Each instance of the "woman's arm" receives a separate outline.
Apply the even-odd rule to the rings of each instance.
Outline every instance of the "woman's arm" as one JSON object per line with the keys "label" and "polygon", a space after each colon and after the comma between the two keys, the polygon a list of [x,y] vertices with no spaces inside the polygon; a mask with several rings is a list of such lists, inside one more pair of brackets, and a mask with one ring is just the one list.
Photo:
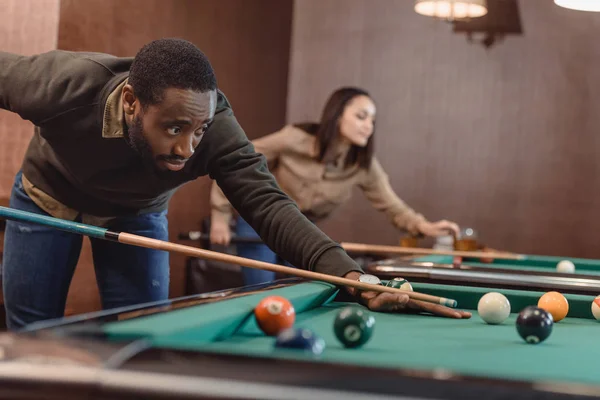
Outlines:
{"label": "woman's arm", "polygon": [[443,220],[431,223],[422,214],[418,213],[399,198],[389,183],[389,179],[378,160],[373,158],[371,166],[363,181],[359,184],[365,195],[375,209],[385,213],[395,226],[399,229],[404,229],[414,235],[423,234],[427,236],[438,236],[453,231],[457,236],[459,233],[459,228],[455,223]]}

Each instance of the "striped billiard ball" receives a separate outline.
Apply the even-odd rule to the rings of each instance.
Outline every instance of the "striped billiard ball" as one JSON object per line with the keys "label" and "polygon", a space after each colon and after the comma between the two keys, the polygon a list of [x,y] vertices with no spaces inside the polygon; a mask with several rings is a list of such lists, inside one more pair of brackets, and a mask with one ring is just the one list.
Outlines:
{"label": "striped billiard ball", "polygon": [[390,287],[409,291],[413,291],[412,285],[405,279],[400,277],[397,277],[388,281],[386,284],[387,287]]}

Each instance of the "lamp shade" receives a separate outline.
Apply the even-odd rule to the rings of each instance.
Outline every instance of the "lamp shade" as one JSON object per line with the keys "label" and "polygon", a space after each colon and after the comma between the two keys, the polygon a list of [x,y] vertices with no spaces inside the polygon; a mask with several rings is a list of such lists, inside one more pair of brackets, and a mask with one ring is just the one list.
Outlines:
{"label": "lamp shade", "polygon": [[486,0],[416,0],[414,9],[417,13],[422,15],[451,20],[460,19],[476,18],[487,14],[487,5]]}
{"label": "lamp shade", "polygon": [[554,0],[554,3],[559,6],[570,9],[581,11],[585,11],[600,12],[600,0]]}

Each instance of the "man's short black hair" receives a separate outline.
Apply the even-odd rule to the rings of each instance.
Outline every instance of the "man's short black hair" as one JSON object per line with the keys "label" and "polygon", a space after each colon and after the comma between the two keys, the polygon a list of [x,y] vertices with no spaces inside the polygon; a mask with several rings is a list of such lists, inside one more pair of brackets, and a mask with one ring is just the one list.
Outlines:
{"label": "man's short black hair", "polygon": [[170,38],[166,38],[150,42],[143,47],[135,57],[130,69],[129,81],[136,96],[144,106],[161,103],[163,96],[164,90],[170,88],[189,89],[203,93],[217,88],[216,76],[208,59],[202,51],[193,44],[186,40]]}

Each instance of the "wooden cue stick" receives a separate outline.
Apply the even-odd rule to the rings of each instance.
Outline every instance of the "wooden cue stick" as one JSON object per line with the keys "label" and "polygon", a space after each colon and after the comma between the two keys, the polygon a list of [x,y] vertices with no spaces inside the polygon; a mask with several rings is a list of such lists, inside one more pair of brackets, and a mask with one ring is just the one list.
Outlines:
{"label": "wooden cue stick", "polygon": [[[340,245],[347,251],[351,251],[363,253],[405,254],[442,255],[478,258],[490,258],[514,260],[521,260],[526,258],[522,255],[504,252],[447,251],[441,250],[420,248],[393,246],[373,245],[367,244],[342,242]],[[187,233],[179,235],[179,239],[188,240],[210,240],[210,235],[197,231],[191,231]],[[231,243],[263,243],[261,239],[257,238],[241,237],[235,235],[231,237]]]}
{"label": "wooden cue stick", "polygon": [[487,252],[481,251],[477,252],[473,251],[453,251],[430,249],[407,247],[379,245],[374,245],[355,243],[342,242],[341,245],[345,250],[350,252],[373,253],[396,254],[412,254],[435,255],[444,255],[461,257],[484,258],[504,259],[513,260],[521,260],[525,258],[523,255],[500,252]]}
{"label": "wooden cue stick", "polygon": [[351,287],[358,289],[378,292],[401,293],[406,294],[411,298],[455,308],[457,304],[456,300],[379,285],[368,284],[341,277],[288,267],[212,251],[122,232],[111,231],[107,229],[85,224],[0,206],[0,217],[10,220],[23,221],[51,227],[57,229],[101,239],[153,249],[179,253],[194,257],[219,261],[236,264],[243,266],[287,274],[313,280],[325,281],[329,283]]}

